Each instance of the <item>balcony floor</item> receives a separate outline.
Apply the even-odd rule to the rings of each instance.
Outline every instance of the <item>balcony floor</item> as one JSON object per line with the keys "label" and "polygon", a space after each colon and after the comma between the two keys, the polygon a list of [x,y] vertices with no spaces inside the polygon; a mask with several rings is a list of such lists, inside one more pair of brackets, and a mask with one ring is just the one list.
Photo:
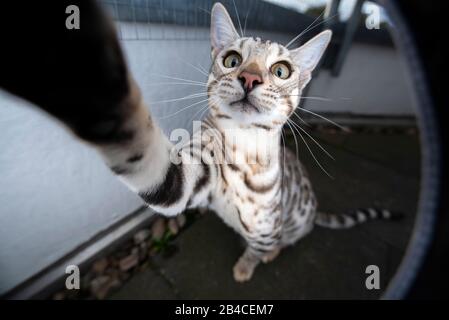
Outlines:
{"label": "balcony floor", "polygon": [[[417,134],[403,134],[355,133],[351,134],[331,133],[315,134],[326,149],[335,157],[335,162],[320,155],[319,159],[335,179],[328,178],[319,168],[301,143],[300,157],[308,169],[321,209],[337,213],[360,207],[377,206],[405,212],[406,216],[402,221],[379,221],[367,223],[348,230],[335,231],[316,227],[312,233],[292,247],[285,249],[279,257],[269,264],[258,267],[251,281],[240,285],[233,281],[232,268],[244,248],[239,236],[221,222],[213,212],[209,212],[182,232],[173,242],[178,251],[168,258],[156,257],[152,267],[135,275],[119,289],[111,295],[111,299],[325,299],[338,298],[373,299],[379,297],[394,273],[403,255],[412,230],[417,205],[419,186],[419,143]],[[365,267],[375,264],[380,268],[380,290],[367,290],[365,286]],[[315,145],[313,149],[316,155],[321,153]],[[290,136],[289,144],[293,143]]]}

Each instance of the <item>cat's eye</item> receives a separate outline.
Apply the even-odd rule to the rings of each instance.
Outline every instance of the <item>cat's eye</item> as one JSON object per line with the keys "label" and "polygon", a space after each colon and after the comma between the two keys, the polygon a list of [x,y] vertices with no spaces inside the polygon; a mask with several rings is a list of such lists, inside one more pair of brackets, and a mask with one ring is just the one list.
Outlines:
{"label": "cat's eye", "polygon": [[279,63],[275,63],[271,68],[271,72],[277,77],[281,79],[285,79],[289,78],[291,71],[290,73],[290,68],[286,62],[277,62]]}
{"label": "cat's eye", "polygon": [[234,68],[240,65],[242,61],[242,57],[237,52],[233,51],[230,51],[225,57],[223,61],[223,65],[227,68]]}

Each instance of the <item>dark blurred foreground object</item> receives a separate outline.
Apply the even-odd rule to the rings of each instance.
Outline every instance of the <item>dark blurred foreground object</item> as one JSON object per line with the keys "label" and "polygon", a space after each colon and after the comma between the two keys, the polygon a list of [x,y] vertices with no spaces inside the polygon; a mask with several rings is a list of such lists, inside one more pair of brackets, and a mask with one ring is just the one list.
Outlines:
{"label": "dark blurred foreground object", "polygon": [[[420,128],[422,155],[422,167],[420,207],[412,240],[418,246],[428,240],[423,238],[423,234],[427,232],[431,235],[430,241],[417,274],[410,274],[412,280],[410,284],[405,283],[397,285],[409,288],[404,298],[415,299],[427,299],[448,297],[449,273],[449,180],[448,167],[449,161],[448,152],[449,132],[447,123],[449,99],[446,92],[448,56],[447,45],[440,39],[440,32],[446,29],[446,20],[444,16],[449,12],[447,2],[431,1],[405,0],[395,1],[378,1],[388,7],[395,7],[405,22],[404,26],[396,24],[403,46],[401,53],[406,56],[409,70],[420,105],[418,107],[418,121]],[[410,273],[414,271],[405,264],[401,271]],[[408,50],[407,45],[412,46],[414,50]],[[409,256],[410,261],[418,257]],[[407,27],[410,34],[406,35]],[[414,248],[409,247],[409,251]],[[425,97],[426,93],[430,96]]]}
{"label": "dark blurred foreground object", "polygon": [[[115,108],[128,93],[127,76],[123,58],[114,37],[110,36],[113,29],[95,1],[60,0],[56,1],[24,1],[4,2],[0,4],[0,37],[1,41],[0,78],[0,87],[35,104],[60,119],[64,119],[71,110],[76,110],[78,121],[72,122],[72,127],[76,132],[80,127],[89,134],[87,127],[96,135],[104,129],[94,126],[102,119],[110,119],[112,124],[118,117],[119,108]],[[445,110],[449,104],[447,96],[443,90],[442,68],[447,66],[447,56],[439,30],[445,30],[445,11],[443,2],[399,0],[393,2],[379,0],[389,11],[398,31],[396,38],[408,63],[415,87],[420,82],[425,86],[418,90],[419,111],[423,149],[423,175],[420,205],[421,211],[418,215],[417,226],[406,259],[414,263],[413,269],[403,264],[394,284],[390,286],[387,297],[400,298],[437,298],[445,295],[449,281],[449,239],[447,235],[449,228],[448,186],[449,182],[448,171],[443,165],[449,162],[446,139],[449,131],[442,123],[446,118]],[[80,29],[66,29],[67,14],[65,9],[70,5],[77,5],[80,10]],[[410,252],[419,252],[419,248],[427,250],[425,255],[410,256]],[[403,278],[406,283],[396,283]],[[395,15],[403,21],[395,20]]]}
{"label": "dark blurred foreground object", "polygon": [[[69,125],[81,137],[89,141],[106,142],[123,120],[119,113],[127,111],[117,106],[129,95],[129,86],[127,70],[120,46],[118,42],[114,25],[96,1],[73,1],[59,0],[54,2],[42,1],[21,1],[6,5],[2,4],[0,10],[1,19],[2,55],[0,62],[0,87],[33,103]],[[79,10],[79,29],[67,29],[65,20],[70,19],[71,11],[66,8],[75,4]]]}

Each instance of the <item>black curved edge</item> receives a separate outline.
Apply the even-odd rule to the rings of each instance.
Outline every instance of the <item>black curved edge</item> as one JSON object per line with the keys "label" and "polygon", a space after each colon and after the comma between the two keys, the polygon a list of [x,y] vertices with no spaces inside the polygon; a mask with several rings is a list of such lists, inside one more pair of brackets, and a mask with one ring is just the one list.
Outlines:
{"label": "black curved edge", "polygon": [[[402,262],[398,271],[384,294],[384,299],[397,299],[401,298],[420,299],[440,298],[445,296],[449,282],[449,207],[448,203],[449,180],[448,169],[444,164],[449,162],[447,151],[448,124],[445,123],[449,102],[444,86],[447,80],[443,78],[442,68],[447,65],[448,50],[444,46],[446,25],[444,2],[412,0],[383,0],[379,3],[385,6],[399,31],[395,36],[395,41],[407,58],[410,74],[415,85],[417,97],[421,107],[417,109],[422,141],[422,178],[419,211],[414,232],[405,257]],[[20,70],[30,74],[30,70],[23,67],[30,65],[42,72],[33,73],[34,77],[48,76],[42,66],[48,59],[39,62],[43,64],[31,63],[30,57],[34,57],[46,46],[42,39],[64,39],[58,31],[65,30],[52,28],[47,29],[49,22],[44,18],[55,12],[60,13],[73,1],[61,0],[55,5],[42,2],[29,1],[26,6],[21,2],[7,2],[1,6],[0,32],[3,43],[11,43],[2,50],[0,64],[2,71],[0,80],[11,81],[15,79],[28,80],[20,77],[18,70],[11,69],[12,78],[7,78],[8,65],[18,61],[24,62]],[[65,57],[67,75],[77,71],[75,60],[69,59],[77,53],[68,51]],[[8,12],[22,12],[21,21],[14,19]],[[18,57],[15,49],[28,45],[28,50],[21,51]],[[63,28],[65,15],[61,15],[57,22]],[[78,0],[74,2],[86,5],[91,2]],[[30,94],[43,94],[31,90]]]}
{"label": "black curved edge", "polygon": [[444,164],[449,163],[447,148],[448,127],[444,125],[447,113],[448,98],[443,89],[444,80],[441,68],[447,64],[446,54],[438,30],[444,30],[444,5],[430,1],[408,0],[385,1],[378,1],[385,6],[396,27],[396,31],[393,35],[396,44],[406,57],[408,69],[419,105],[417,112],[420,131],[422,156],[421,187],[418,212],[413,233],[405,256],[396,274],[390,283],[383,297],[385,299],[432,299],[444,297],[447,293],[446,286],[449,282],[449,251],[448,186],[449,177],[447,168]]}

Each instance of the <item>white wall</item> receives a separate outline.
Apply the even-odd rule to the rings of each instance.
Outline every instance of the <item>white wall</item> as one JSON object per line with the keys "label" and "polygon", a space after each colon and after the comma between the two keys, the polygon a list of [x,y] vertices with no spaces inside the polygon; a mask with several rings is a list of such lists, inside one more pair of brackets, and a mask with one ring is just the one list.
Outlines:
{"label": "white wall", "polygon": [[[10,289],[69,252],[99,232],[142,205],[141,200],[122,185],[101,162],[93,150],[77,141],[60,125],[26,103],[4,93],[0,94],[0,294]],[[176,77],[205,82],[206,76],[185,62],[208,69],[210,62],[209,53],[208,30],[203,29],[166,27],[162,30],[154,25],[151,29],[151,38],[165,37],[165,40],[142,40],[149,28],[142,25],[137,29],[125,23],[121,29],[125,51],[132,70],[154,115],[166,132],[179,127],[191,129],[191,119],[199,119],[204,103],[193,106],[175,115],[169,116],[202,99],[196,99],[165,103],[156,103],[156,101],[182,97],[189,93],[205,92],[205,87],[185,85],[161,85],[161,83],[183,82],[163,77]],[[352,102],[332,103],[332,110],[346,110],[350,108],[367,112],[372,109],[405,112],[407,103],[401,76],[388,80],[396,75],[397,61],[389,53],[368,48],[352,50],[343,70],[344,81],[323,76],[316,80],[309,94],[330,97],[352,97]],[[261,36],[286,43],[290,37],[273,34],[265,34]],[[323,111],[330,104],[323,104]],[[136,34],[140,40],[132,40]]]}
{"label": "white wall", "polygon": [[357,44],[351,47],[339,77],[337,78],[331,76],[329,71],[321,71],[318,76],[311,83],[307,96],[328,98],[332,101],[323,101],[311,99],[305,99],[305,107],[311,110],[321,112],[347,112],[364,115],[402,115],[410,116],[414,115],[413,103],[410,83],[406,77],[405,66],[398,52],[390,48],[370,45]]}

